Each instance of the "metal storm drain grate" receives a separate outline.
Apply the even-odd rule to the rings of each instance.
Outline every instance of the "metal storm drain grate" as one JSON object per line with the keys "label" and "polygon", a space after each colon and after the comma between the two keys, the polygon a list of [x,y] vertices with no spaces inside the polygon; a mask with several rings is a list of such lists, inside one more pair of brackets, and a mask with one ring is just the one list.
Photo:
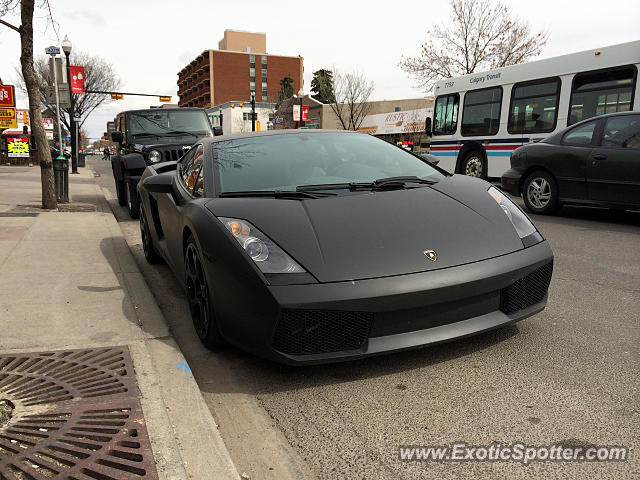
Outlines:
{"label": "metal storm drain grate", "polygon": [[70,480],[116,480],[141,478],[158,479],[138,395],[131,358],[127,347],[4,355],[0,355],[0,409],[5,413],[0,416],[0,444],[0,480],[40,480],[52,478]]}

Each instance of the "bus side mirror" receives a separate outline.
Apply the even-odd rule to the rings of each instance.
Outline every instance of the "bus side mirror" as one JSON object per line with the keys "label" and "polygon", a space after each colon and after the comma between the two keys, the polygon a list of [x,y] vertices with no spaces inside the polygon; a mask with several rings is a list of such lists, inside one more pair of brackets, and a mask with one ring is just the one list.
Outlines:
{"label": "bus side mirror", "polygon": [[427,117],[425,121],[425,132],[427,136],[432,136],[432,122],[430,117]]}

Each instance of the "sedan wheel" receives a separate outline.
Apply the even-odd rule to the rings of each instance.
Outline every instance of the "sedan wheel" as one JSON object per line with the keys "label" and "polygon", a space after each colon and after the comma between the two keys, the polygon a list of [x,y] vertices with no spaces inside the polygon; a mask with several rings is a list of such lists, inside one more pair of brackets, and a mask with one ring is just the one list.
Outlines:
{"label": "sedan wheel", "polygon": [[528,211],[538,214],[549,214],[554,212],[558,206],[558,192],[557,185],[554,178],[547,172],[543,171],[539,171],[531,174],[525,181],[523,192],[523,200]]}
{"label": "sedan wheel", "polygon": [[212,312],[208,287],[204,270],[197,247],[193,239],[190,239],[187,245],[185,256],[186,284],[188,301],[191,315],[195,330],[202,343],[209,349],[217,349],[224,345],[224,341],[218,331]]}
{"label": "sedan wheel", "polygon": [[463,172],[465,175],[480,178],[484,178],[485,173],[483,160],[481,154],[477,152],[470,152],[465,158],[463,165]]}

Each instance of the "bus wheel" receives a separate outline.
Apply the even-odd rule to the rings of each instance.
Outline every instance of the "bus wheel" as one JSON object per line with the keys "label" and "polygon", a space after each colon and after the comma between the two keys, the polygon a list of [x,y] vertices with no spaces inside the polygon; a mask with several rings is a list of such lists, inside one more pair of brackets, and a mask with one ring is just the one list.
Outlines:
{"label": "bus wheel", "polygon": [[477,151],[470,151],[465,157],[463,161],[461,170],[464,175],[480,178],[485,178],[486,174],[484,165],[484,161],[483,157],[481,153]]}

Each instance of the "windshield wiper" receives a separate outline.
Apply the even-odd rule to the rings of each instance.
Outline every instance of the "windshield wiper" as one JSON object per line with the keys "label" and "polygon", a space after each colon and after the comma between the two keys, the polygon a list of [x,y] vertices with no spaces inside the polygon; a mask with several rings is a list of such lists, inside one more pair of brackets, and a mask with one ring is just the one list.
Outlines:
{"label": "windshield wiper", "polygon": [[330,196],[335,196],[335,194],[323,192],[324,193],[318,192],[314,193],[302,191],[261,190],[254,191],[233,191],[220,193],[218,197],[269,197],[287,199],[302,199],[311,198],[315,199]]}
{"label": "windshield wiper", "polygon": [[342,189],[349,189],[350,191],[363,190],[372,190],[390,188],[405,188],[408,183],[414,183],[431,185],[437,182],[425,179],[415,176],[397,176],[378,179],[371,182],[356,182],[329,184],[324,184],[302,185],[296,187],[296,191],[303,192],[316,192],[321,190]]}
{"label": "windshield wiper", "polygon": [[150,136],[159,137],[160,135],[156,133],[142,132],[140,133],[136,133],[132,134],[132,136],[137,137],[146,137]]}
{"label": "windshield wiper", "polygon": [[407,183],[411,183],[426,184],[431,185],[436,183],[435,181],[431,180],[424,179],[416,176],[398,176],[394,177],[390,177],[373,180],[372,184],[376,187],[383,187],[389,185],[406,185]]}
{"label": "windshield wiper", "polygon": [[172,131],[167,131],[166,134],[185,134],[190,135],[196,138],[199,138],[199,135],[196,134],[191,132],[178,130],[170,130]]}

